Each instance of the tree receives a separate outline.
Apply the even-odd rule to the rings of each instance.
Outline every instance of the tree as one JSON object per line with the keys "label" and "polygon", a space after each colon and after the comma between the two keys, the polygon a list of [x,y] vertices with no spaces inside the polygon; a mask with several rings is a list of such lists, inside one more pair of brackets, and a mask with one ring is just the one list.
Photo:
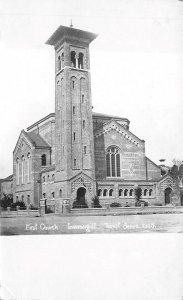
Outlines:
{"label": "tree", "polygon": [[137,202],[138,201],[140,201],[142,194],[142,189],[139,187],[138,186],[135,190],[135,194]]}

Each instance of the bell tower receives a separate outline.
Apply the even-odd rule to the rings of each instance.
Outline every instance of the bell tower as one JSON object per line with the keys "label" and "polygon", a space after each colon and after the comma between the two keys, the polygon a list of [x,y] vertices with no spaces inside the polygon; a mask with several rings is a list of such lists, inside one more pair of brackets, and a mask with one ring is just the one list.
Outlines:
{"label": "bell tower", "polygon": [[60,184],[64,190],[64,197],[69,199],[73,189],[70,182],[78,174],[85,174],[94,184],[95,180],[94,159],[93,127],[92,118],[91,84],[90,71],[89,44],[98,36],[93,33],[76,29],[72,27],[60,26],[51,36],[46,43],[54,46],[55,52],[55,158],[56,172],[55,176],[57,184]]}

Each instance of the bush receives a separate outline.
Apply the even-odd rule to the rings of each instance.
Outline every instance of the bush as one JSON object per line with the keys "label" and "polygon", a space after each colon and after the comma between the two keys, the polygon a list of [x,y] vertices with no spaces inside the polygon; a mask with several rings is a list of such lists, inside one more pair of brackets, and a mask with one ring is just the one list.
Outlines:
{"label": "bush", "polygon": [[29,205],[30,210],[38,210],[38,207],[31,204],[30,207]]}
{"label": "bush", "polygon": [[99,198],[96,196],[92,199],[93,203],[93,207],[96,208],[102,208],[102,207],[99,202]]}
{"label": "bush", "polygon": [[7,195],[5,194],[4,194],[2,199],[0,201],[0,206],[5,209],[8,207],[12,207],[11,206],[13,203],[13,198],[12,194]]}
{"label": "bush", "polygon": [[75,200],[73,203],[72,209],[73,207],[73,209],[76,208],[88,208],[88,206],[85,201],[86,200],[80,201],[82,200]]}
{"label": "bush", "polygon": [[144,202],[144,206],[148,206],[148,202],[147,201],[139,200],[137,202],[136,200],[135,206],[138,207],[140,207]]}
{"label": "bush", "polygon": [[110,204],[110,207],[121,207],[121,204],[117,202],[114,202]]}
{"label": "bush", "polygon": [[156,203],[153,205],[158,206],[162,206],[162,203]]}

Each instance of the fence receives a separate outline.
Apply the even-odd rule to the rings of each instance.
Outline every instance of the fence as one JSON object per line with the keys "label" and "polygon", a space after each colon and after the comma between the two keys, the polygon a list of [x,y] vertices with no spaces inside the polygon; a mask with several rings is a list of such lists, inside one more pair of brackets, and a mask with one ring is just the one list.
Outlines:
{"label": "fence", "polygon": [[35,217],[40,216],[40,214],[38,208],[32,208],[30,209],[26,207],[19,207],[17,206],[16,208],[12,208],[8,207],[6,209],[0,208],[0,217],[13,217],[28,216]]}

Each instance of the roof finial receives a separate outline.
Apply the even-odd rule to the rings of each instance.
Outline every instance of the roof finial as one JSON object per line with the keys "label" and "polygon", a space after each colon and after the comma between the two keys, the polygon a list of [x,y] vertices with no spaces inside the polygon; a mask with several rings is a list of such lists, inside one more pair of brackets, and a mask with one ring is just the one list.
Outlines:
{"label": "roof finial", "polygon": [[72,20],[71,18],[71,22],[70,27],[73,28]]}

